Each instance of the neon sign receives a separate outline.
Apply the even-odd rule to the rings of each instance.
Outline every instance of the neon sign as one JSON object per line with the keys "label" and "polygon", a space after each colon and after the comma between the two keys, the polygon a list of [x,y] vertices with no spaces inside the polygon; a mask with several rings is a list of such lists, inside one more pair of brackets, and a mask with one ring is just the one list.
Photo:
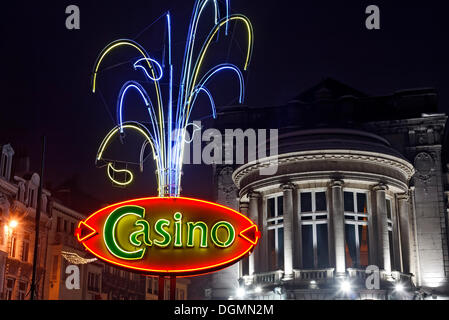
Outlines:
{"label": "neon sign", "polygon": [[86,249],[100,259],[118,266],[151,275],[163,275],[182,276],[197,275],[219,270],[235,263],[253,250],[260,238],[260,233],[257,226],[243,214],[226,207],[206,201],[187,198],[161,198],[157,197],[132,200],[112,205],[96,212],[85,220],[80,222],[75,234],[79,242],[83,244]]}

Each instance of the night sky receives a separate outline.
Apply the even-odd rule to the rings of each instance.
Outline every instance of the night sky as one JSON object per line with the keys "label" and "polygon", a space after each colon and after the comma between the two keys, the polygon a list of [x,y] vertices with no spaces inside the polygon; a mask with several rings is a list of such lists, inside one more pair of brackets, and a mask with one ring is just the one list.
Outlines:
{"label": "night sky", "polygon": [[[100,142],[114,125],[109,112],[114,112],[118,86],[128,80],[126,71],[120,70],[102,75],[101,86],[109,111],[98,94],[92,94],[90,86],[91,73],[96,58],[105,45],[118,38],[133,38],[169,9],[172,13],[174,34],[176,66],[179,73],[188,24],[193,6],[194,0],[135,1],[76,1],[51,2],[8,2],[2,5],[2,111],[0,115],[0,144],[11,143],[16,150],[31,155],[32,170],[38,171],[40,162],[40,137],[45,134],[48,140],[45,182],[55,188],[69,179],[75,179],[84,191],[103,202],[113,202],[141,196],[156,196],[153,166],[148,162],[144,174],[137,174],[136,183],[128,189],[114,188],[107,179],[104,170],[95,167],[94,160]],[[247,80],[246,104],[256,106],[282,105],[326,77],[332,77],[370,95],[386,95],[402,89],[435,87],[440,95],[440,112],[449,112],[449,45],[447,11],[443,1],[358,1],[354,0],[274,1],[232,0],[232,13],[243,13],[251,19],[255,33],[255,49]],[[210,170],[187,165],[183,181],[183,195],[207,198],[212,198]],[[160,21],[138,39],[148,51],[160,56],[162,48]],[[223,58],[238,59],[244,39],[241,28],[236,31],[235,43],[218,46],[214,52],[218,62]],[[217,94],[217,105],[225,105],[235,102],[236,91],[224,79],[211,89]],[[379,5],[381,12],[381,30],[370,31],[365,28],[365,8],[371,4]],[[65,26],[65,8],[71,4],[79,5],[81,12],[81,30],[67,30]],[[109,60],[110,65],[125,60],[119,53],[116,60]]]}

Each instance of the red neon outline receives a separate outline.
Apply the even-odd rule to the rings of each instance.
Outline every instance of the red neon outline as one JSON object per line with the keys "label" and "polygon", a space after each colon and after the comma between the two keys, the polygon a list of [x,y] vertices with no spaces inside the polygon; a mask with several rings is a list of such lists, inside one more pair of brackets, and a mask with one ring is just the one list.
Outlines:
{"label": "red neon outline", "polygon": [[[113,207],[118,207],[130,203],[141,201],[159,199],[179,199],[203,203],[221,208],[234,213],[246,219],[252,225],[250,228],[255,226],[256,230],[259,234],[256,234],[256,242],[253,242],[247,239],[252,245],[243,253],[233,258],[220,263],[199,268],[184,269],[166,270],[142,268],[128,265],[113,261],[90,249],[85,243],[80,241],[86,249],[95,256],[107,262],[120,267],[148,273],[165,274],[189,274],[198,275],[211,272],[215,269],[221,269],[239,260],[251,251],[255,246],[260,238],[258,228],[250,219],[241,213],[235,210],[219,204],[214,203],[209,201],[183,197],[169,197],[165,198],[157,197],[149,197],[145,198],[141,198],[125,201],[110,205],[97,211],[91,215],[85,220],[80,222],[79,227],[82,223],[84,224],[92,229],[87,223],[92,218],[99,213]],[[203,273],[200,271],[206,271]]]}
{"label": "red neon outline", "polygon": [[[76,235],[79,242],[83,242],[88,239],[89,239],[99,233],[94,229],[94,228],[87,224],[83,221],[81,221],[78,226],[78,227],[75,232],[75,236]],[[85,226],[92,231],[92,232],[87,235],[81,239],[80,240],[81,232],[81,225],[83,225]]]}
{"label": "red neon outline", "polygon": [[[253,225],[240,232],[239,236],[240,236],[251,243],[254,247],[255,246],[260,238],[260,231],[258,229],[257,225]],[[255,235],[255,241],[250,240],[249,238],[244,235],[244,233],[252,228],[256,228]]]}

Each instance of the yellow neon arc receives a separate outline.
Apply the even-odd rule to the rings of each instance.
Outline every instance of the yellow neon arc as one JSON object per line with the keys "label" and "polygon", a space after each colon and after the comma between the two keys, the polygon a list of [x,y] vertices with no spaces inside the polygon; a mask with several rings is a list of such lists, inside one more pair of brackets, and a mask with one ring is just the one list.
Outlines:
{"label": "yellow neon arc", "polygon": [[[158,172],[160,165],[158,159],[156,155],[154,145],[149,135],[143,129],[136,125],[130,124],[124,124],[123,127],[125,129],[131,129],[135,130],[141,134],[147,140],[151,147],[153,153],[153,157],[156,161]],[[98,161],[102,160],[103,154],[113,138],[120,132],[120,127],[117,127],[110,131],[110,132],[105,138],[101,144],[96,160]],[[111,168],[117,172],[123,172],[128,171],[131,175],[133,177],[132,173],[128,170],[123,171],[117,170],[111,166],[110,162],[107,169],[109,178],[115,183],[120,185],[124,185],[116,182],[110,175],[109,168]],[[158,190],[160,190],[161,182],[158,178]],[[132,182],[124,184],[127,185]]]}
{"label": "yellow neon arc", "polygon": [[247,70],[250,62],[253,48],[254,39],[254,35],[253,28],[248,18],[242,15],[233,15],[228,18],[223,20],[218,24],[214,28],[208,37],[201,51],[198,59],[195,65],[193,74],[194,74],[193,80],[188,88],[193,91],[197,83],[199,72],[205,56],[208,50],[213,39],[221,27],[223,27],[227,23],[233,20],[240,20],[244,22],[247,28],[248,34],[248,46],[247,55],[244,67],[244,70]]}
{"label": "yellow neon arc", "polygon": [[[250,62],[253,49],[254,41],[254,33],[252,25],[248,18],[243,15],[233,15],[223,20],[218,24],[217,24],[209,35],[205,43],[202,48],[198,59],[195,65],[194,72],[194,77],[192,82],[187,86],[186,91],[191,91],[185,96],[187,97],[191,96],[195,87],[197,83],[199,72],[205,56],[208,50],[213,39],[216,35],[220,28],[228,23],[233,20],[238,20],[243,21],[247,28],[248,34],[248,46],[247,55],[244,67],[244,70],[247,70]],[[184,156],[184,145],[181,145],[180,148],[180,165],[182,168],[182,160]],[[190,99],[188,104],[187,102],[187,113],[188,115],[191,108]],[[181,182],[181,176],[178,176],[178,186]],[[184,130],[184,136],[185,134],[185,128]]]}
{"label": "yellow neon arc", "polygon": [[[132,183],[134,179],[134,176],[130,170],[122,169],[115,169],[112,164],[113,163],[108,163],[107,170],[108,177],[109,177],[111,181],[112,181],[116,184],[122,186],[126,186]],[[120,181],[115,180],[111,174],[110,170],[111,170],[115,173],[125,173],[130,175],[130,177],[127,181],[123,182],[118,182]]]}
{"label": "yellow neon arc", "polygon": [[[116,48],[120,46],[130,46],[138,50],[141,55],[145,58],[152,74],[153,78],[156,78],[154,69],[151,63],[150,58],[145,52],[145,50],[138,45],[130,41],[126,40],[120,40],[115,42],[114,42],[105,48],[102,53],[97,60],[94,70],[93,81],[93,92],[96,93],[96,86],[97,74],[100,66],[102,62],[106,55]],[[163,136],[164,128],[164,122],[160,87],[158,81],[154,81],[157,98],[159,119],[160,135]],[[165,153],[164,139],[161,139],[161,156],[163,157]]]}
{"label": "yellow neon arc", "polygon": [[[204,0],[197,16],[195,22],[193,30],[193,35],[195,35],[197,30],[199,21],[202,15],[202,13],[207,4],[208,4],[209,0]],[[189,49],[190,53],[189,55],[188,62],[189,68],[187,68],[187,79],[189,79],[191,70],[190,66],[191,64],[194,49],[195,43],[196,38],[194,37],[190,45]],[[216,25],[218,21],[218,9],[216,0],[213,1],[214,4],[215,10],[215,19],[214,24]]]}

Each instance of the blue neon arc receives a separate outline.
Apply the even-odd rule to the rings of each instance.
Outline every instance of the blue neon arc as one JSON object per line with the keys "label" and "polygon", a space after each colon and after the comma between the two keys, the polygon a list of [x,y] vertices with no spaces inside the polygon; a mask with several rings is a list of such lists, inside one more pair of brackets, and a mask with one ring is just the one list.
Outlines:
{"label": "blue neon arc", "polygon": [[[137,69],[141,69],[143,71],[147,78],[148,78],[153,81],[158,81],[162,79],[163,75],[163,69],[161,65],[155,60],[150,58],[143,58],[138,60],[134,63],[134,67],[137,71]],[[149,61],[155,64],[157,67],[159,71],[158,77],[154,77],[151,75],[149,73],[144,65],[140,64],[143,60],[144,61],[148,63]]]}
{"label": "blue neon arc", "polygon": [[[244,76],[240,68],[230,63],[219,64],[205,73],[201,72],[204,57],[210,46],[212,38],[220,32],[221,27],[225,26],[225,36],[229,34],[229,23],[239,19],[246,23],[248,32],[248,54],[243,69],[247,69],[252,52],[253,42],[253,31],[248,19],[240,15],[230,15],[230,0],[224,0],[225,16],[221,15],[220,6],[218,0],[196,0],[188,30],[179,86],[178,99],[175,107],[173,97],[175,67],[172,60],[172,21],[170,11],[165,14],[166,34],[166,46],[167,50],[164,55],[162,64],[148,54],[142,46],[132,40],[121,39],[113,42],[103,49],[96,62],[92,78],[93,92],[96,92],[98,75],[101,71],[100,67],[105,57],[114,49],[121,46],[127,46],[132,47],[140,53],[140,57],[132,64],[134,70],[142,72],[147,80],[154,84],[157,101],[154,105],[146,88],[137,81],[128,81],[122,86],[117,101],[117,126],[108,134],[100,147],[97,157],[97,161],[103,161],[106,168],[115,167],[115,163],[104,159],[103,154],[109,145],[111,140],[119,133],[124,137],[125,130],[134,130],[145,137],[145,142],[141,145],[139,163],[142,172],[145,148],[150,144],[157,167],[158,193],[161,197],[167,196],[176,197],[180,195],[181,188],[182,162],[184,151],[187,128],[191,123],[190,117],[200,94],[204,94],[209,100],[212,118],[217,118],[216,105],[212,94],[207,86],[220,72],[230,71],[237,75],[240,87],[239,98],[239,103],[243,103],[245,94]],[[138,92],[147,108],[150,121],[148,126],[141,123],[124,120],[124,109],[127,95],[131,90]],[[214,14],[213,19],[214,24],[206,40],[200,43],[197,35],[200,21],[207,5],[212,5]],[[168,88],[163,94],[160,81],[169,78],[163,84]],[[197,44],[201,44],[198,48],[202,48],[197,54]]]}

